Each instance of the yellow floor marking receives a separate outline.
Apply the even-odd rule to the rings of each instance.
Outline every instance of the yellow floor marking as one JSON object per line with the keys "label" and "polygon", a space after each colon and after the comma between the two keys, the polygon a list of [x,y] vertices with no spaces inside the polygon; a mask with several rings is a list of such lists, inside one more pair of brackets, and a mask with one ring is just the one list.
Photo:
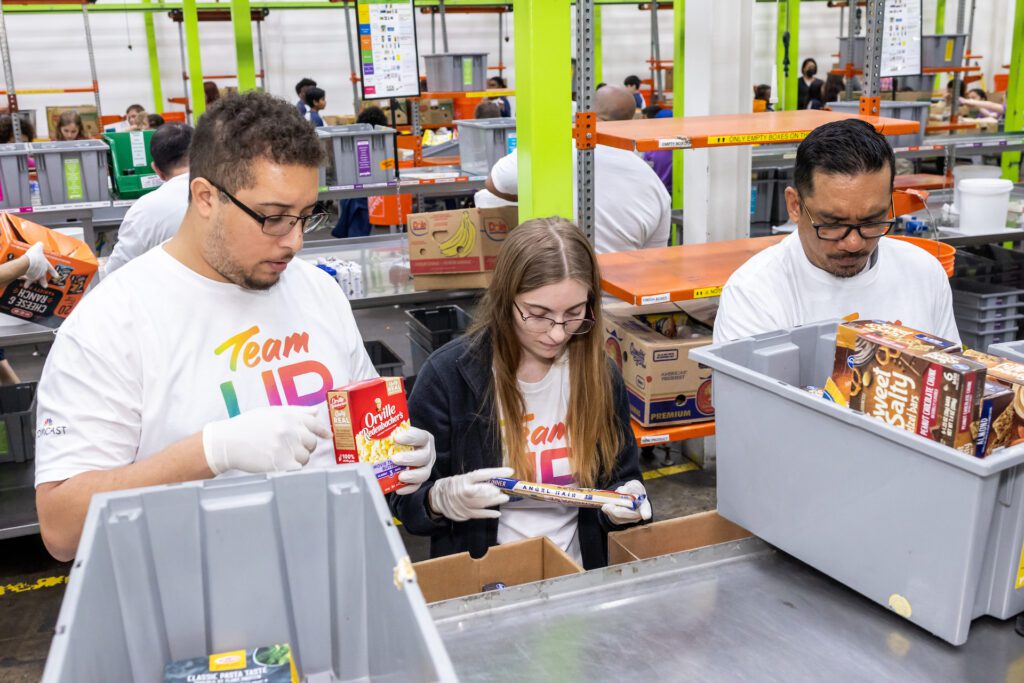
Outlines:
{"label": "yellow floor marking", "polygon": [[52,576],[38,579],[34,584],[21,582],[14,584],[0,584],[0,596],[10,593],[19,593],[54,587],[59,585],[66,584],[68,580],[68,576]]}
{"label": "yellow floor marking", "polygon": [[696,464],[687,462],[683,464],[659,468],[646,471],[643,474],[643,480],[651,480],[667,476],[700,469]]}

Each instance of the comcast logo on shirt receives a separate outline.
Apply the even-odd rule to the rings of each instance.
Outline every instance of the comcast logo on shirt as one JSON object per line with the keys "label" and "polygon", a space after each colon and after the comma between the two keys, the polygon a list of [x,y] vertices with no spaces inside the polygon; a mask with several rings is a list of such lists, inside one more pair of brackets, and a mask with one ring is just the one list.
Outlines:
{"label": "comcast logo on shirt", "polygon": [[45,436],[58,436],[66,434],[68,429],[67,425],[54,425],[52,418],[46,418],[41,428],[36,431],[36,437],[41,438]]}

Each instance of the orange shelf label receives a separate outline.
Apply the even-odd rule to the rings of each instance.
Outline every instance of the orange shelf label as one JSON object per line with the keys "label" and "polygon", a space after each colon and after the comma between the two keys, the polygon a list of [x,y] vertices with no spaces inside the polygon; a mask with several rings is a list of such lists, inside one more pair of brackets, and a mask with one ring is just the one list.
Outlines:
{"label": "orange shelf label", "polygon": [[775,143],[797,141],[801,141],[809,135],[810,131],[784,131],[786,132],[749,134],[743,135],[730,135],[708,136],[708,146],[725,145],[741,145],[767,143]]}

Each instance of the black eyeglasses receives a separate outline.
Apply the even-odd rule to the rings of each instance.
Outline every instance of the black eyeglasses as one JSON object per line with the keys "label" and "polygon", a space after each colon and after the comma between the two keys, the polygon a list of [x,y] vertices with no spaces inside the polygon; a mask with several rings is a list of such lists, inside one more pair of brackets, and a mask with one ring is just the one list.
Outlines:
{"label": "black eyeglasses", "polygon": [[[811,225],[816,232],[818,239],[837,242],[844,240],[855,229],[863,240],[879,238],[889,233],[896,224],[896,220],[871,221],[853,224],[847,223],[817,223],[808,211],[801,196],[801,208],[811,221]],[[892,199],[890,199],[890,214],[894,213]]]}
{"label": "black eyeglasses", "polygon": [[264,215],[250,208],[222,187],[206,178],[206,180],[215,188],[224,195],[236,206],[259,224],[264,233],[273,236],[280,237],[289,234],[298,222],[303,234],[311,232],[322,226],[326,223],[328,216],[327,212],[316,212],[301,216],[283,214],[279,215]]}
{"label": "black eyeglasses", "polygon": [[578,335],[585,334],[593,328],[595,320],[588,318],[579,318],[566,320],[560,322],[548,317],[525,315],[514,300],[513,304],[522,320],[526,329],[533,333],[545,333],[551,331],[555,325],[561,325],[566,333],[572,335]]}

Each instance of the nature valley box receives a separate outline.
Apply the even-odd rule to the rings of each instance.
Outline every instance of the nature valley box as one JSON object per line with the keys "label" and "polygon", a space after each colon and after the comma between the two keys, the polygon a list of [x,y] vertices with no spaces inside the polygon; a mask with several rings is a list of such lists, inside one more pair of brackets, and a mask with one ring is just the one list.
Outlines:
{"label": "nature valley box", "polygon": [[410,269],[412,276],[432,276],[489,272],[494,269],[499,251],[508,234],[517,224],[518,212],[516,207],[500,207],[487,209],[462,209],[450,211],[410,214],[407,219]]}
{"label": "nature valley box", "polygon": [[1006,409],[1000,411],[1000,403],[996,404],[991,410],[990,428],[994,433],[990,436],[984,455],[988,455],[997,447],[1015,445],[1024,441],[1024,365],[1004,358],[972,350],[964,351],[964,356],[980,363],[987,367],[989,380],[999,383],[1012,391],[1013,398]]}
{"label": "nature valley box", "polygon": [[239,650],[174,662],[165,666],[163,683],[299,683],[299,678],[289,645],[284,643],[250,650]]}
{"label": "nature valley box", "polygon": [[21,256],[35,243],[41,242],[47,259],[57,272],[45,289],[19,279],[12,282],[0,293],[0,312],[27,321],[53,328],[59,327],[78,304],[96,273],[98,266],[96,258],[86,244],[82,241],[26,220],[10,213],[0,213],[0,262],[6,262]]}

